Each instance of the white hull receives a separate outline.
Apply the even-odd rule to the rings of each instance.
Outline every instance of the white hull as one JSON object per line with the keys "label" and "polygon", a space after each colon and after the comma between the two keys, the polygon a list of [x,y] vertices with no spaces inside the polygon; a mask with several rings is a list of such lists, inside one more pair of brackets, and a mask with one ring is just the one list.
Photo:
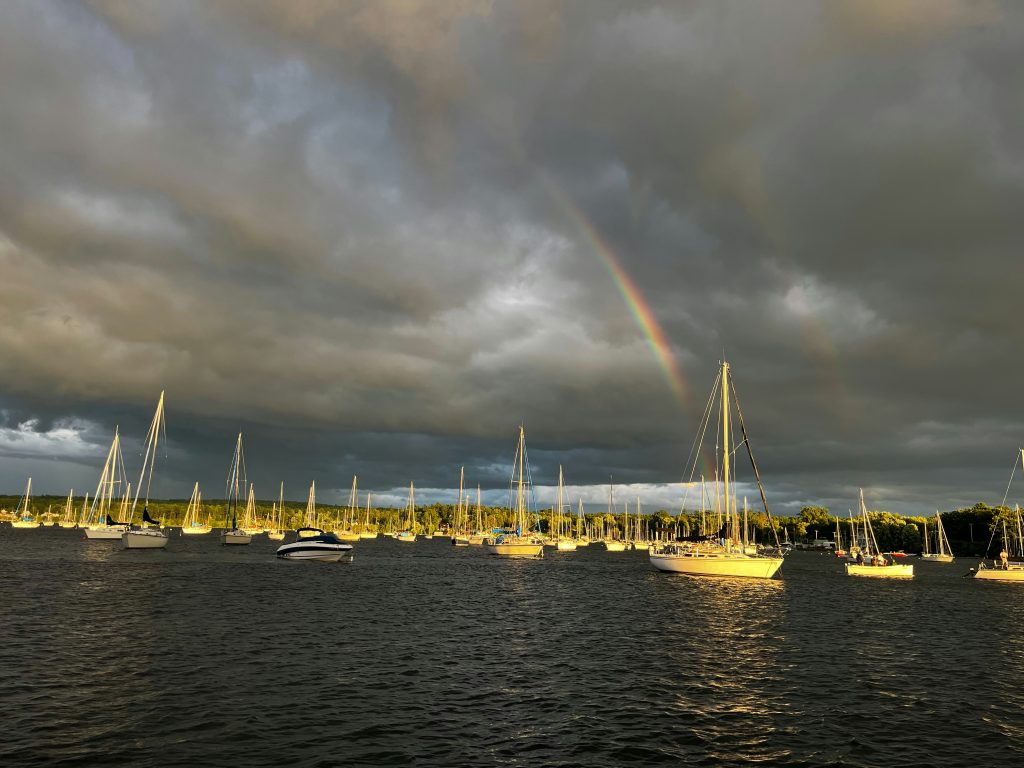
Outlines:
{"label": "white hull", "polygon": [[557,551],[576,551],[577,547],[577,543],[575,540],[567,539],[561,539],[557,541],[556,547]]}
{"label": "white hull", "polygon": [[[277,550],[277,557],[283,559],[294,560],[327,562],[352,561],[354,556],[353,548],[348,544],[341,547],[337,545],[296,542],[283,546]],[[297,546],[302,548],[289,549]]]}
{"label": "white hull", "polygon": [[106,526],[98,527],[88,527],[84,529],[86,539],[91,540],[121,540],[122,535],[126,530],[126,526]]}
{"label": "white hull", "polygon": [[395,540],[402,542],[408,543],[412,543],[416,541],[415,535],[408,533],[399,533],[394,536]]}
{"label": "white hull", "polygon": [[230,531],[224,531],[221,535],[221,541],[222,545],[249,545],[252,540],[252,535],[246,533],[240,530],[234,530]]}
{"label": "white hull", "polygon": [[59,527],[67,529],[77,528],[77,524],[73,522],[59,522]]}
{"label": "white hull", "polygon": [[122,542],[125,548],[133,549],[156,548],[165,548],[168,542],[168,536],[161,531],[157,530],[136,530],[132,531],[127,531],[122,534]]}
{"label": "white hull", "polygon": [[184,535],[200,535],[209,534],[212,530],[212,526],[202,525],[198,525],[194,526],[185,526],[181,528],[181,533]]}
{"label": "white hull", "polygon": [[469,536],[453,536],[452,539],[452,544],[457,547],[469,547]]}
{"label": "white hull", "polygon": [[1024,568],[1020,567],[1012,567],[1008,569],[981,567],[974,575],[974,579],[1002,581],[1024,582]]}
{"label": "white hull", "polygon": [[285,539],[285,531],[267,531],[268,539],[278,541]]}
{"label": "white hull", "polygon": [[618,540],[604,540],[603,543],[606,551],[615,552],[625,551],[625,542]]}
{"label": "white hull", "polygon": [[375,532],[369,531],[364,531],[359,534],[359,539],[376,539],[379,535]]}
{"label": "white hull", "polygon": [[13,528],[28,529],[32,529],[40,527],[40,523],[35,521],[14,520],[11,524]]}
{"label": "white hull", "polygon": [[538,558],[543,556],[543,543],[537,542],[528,542],[490,543],[485,545],[488,553],[498,556],[512,558]]}
{"label": "white hull", "polygon": [[954,556],[946,554],[922,554],[920,558],[924,561],[928,561],[942,563],[952,563],[954,560]]}
{"label": "white hull", "polygon": [[899,564],[883,566],[861,565],[847,563],[845,566],[847,575],[852,576],[856,576],[882,578],[913,578],[913,565],[907,565]]}
{"label": "white hull", "polygon": [[784,562],[782,558],[752,557],[736,553],[700,553],[696,552],[684,554],[660,553],[651,550],[649,555],[652,566],[661,571],[693,575],[756,578],[772,578]]}
{"label": "white hull", "polygon": [[352,542],[360,540],[360,534],[356,533],[352,531],[334,531],[334,534],[342,541],[348,542]]}

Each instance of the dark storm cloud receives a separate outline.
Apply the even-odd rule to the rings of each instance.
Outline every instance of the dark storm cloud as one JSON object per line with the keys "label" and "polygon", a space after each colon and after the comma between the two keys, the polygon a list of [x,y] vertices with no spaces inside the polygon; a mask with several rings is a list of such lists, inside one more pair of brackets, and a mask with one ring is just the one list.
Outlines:
{"label": "dark storm cloud", "polygon": [[[45,489],[60,491],[83,455],[98,465],[114,424],[138,436],[160,389],[167,389],[171,448],[164,479],[167,495],[186,495],[191,480],[222,484],[235,432],[243,430],[261,484],[300,497],[311,478],[341,494],[356,473],[363,488],[452,487],[462,464],[485,486],[501,488],[516,424],[524,419],[543,482],[551,482],[561,461],[576,485],[615,482],[657,485],[679,480],[695,422],[723,351],[732,360],[749,427],[773,496],[785,508],[818,501],[844,506],[864,484],[882,506],[910,511],[997,497],[1021,430],[1015,404],[1023,330],[1015,319],[1020,283],[1024,21],[1016,5],[980,2],[654,3],[355,0],[348,2],[9,3],[0,12],[0,357],[4,364],[1,480],[11,489],[35,466]],[[663,327],[691,386],[690,403],[679,404],[579,218],[587,219],[638,285]]]}

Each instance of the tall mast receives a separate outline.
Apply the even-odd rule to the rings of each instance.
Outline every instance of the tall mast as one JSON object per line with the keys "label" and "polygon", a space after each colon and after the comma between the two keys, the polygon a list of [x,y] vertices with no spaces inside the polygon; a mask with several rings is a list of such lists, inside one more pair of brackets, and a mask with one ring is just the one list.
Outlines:
{"label": "tall mast", "polygon": [[517,507],[516,508],[516,526],[519,532],[522,532],[525,518],[524,505],[524,493],[523,480],[524,448],[525,440],[523,427],[521,424],[520,429],[518,453],[519,457],[518,472]]}
{"label": "tall mast", "polygon": [[557,515],[556,519],[558,528],[557,535],[559,539],[562,537],[562,522],[561,515],[563,508],[563,481],[564,483],[563,468],[560,463],[559,470],[559,479],[557,495]]}
{"label": "tall mast", "polygon": [[[464,465],[460,467],[459,493],[456,514],[455,533],[462,531],[463,503],[464,473]],[[467,517],[467,527],[468,529],[468,514]]]}
{"label": "tall mast", "polygon": [[732,516],[730,508],[730,459],[729,416],[730,412],[728,383],[729,371],[729,364],[723,360],[721,374],[722,429],[723,449],[722,458],[724,499],[726,519],[732,522]]}
{"label": "tall mast", "polygon": [[143,482],[147,477],[146,486],[145,506],[148,506],[153,470],[155,463],[158,444],[161,431],[165,432],[164,409],[164,391],[161,391],[156,410],[146,437],[146,450],[135,497],[132,502],[131,511],[133,515],[142,489]]}

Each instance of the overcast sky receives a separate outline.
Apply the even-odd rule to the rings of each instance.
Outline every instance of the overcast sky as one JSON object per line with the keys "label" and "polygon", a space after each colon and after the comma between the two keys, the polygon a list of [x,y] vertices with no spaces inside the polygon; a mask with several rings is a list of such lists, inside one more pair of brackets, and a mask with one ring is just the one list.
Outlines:
{"label": "overcast sky", "polygon": [[650,507],[679,507],[684,463],[720,358],[729,358],[770,501],[783,514],[810,502],[845,510],[864,486],[870,506],[917,514],[1002,497],[1023,429],[1024,343],[1024,5],[980,1],[682,2],[359,0],[78,2],[14,1],[0,8],[0,490],[20,492],[29,473],[38,492],[93,491],[115,424],[127,438],[130,467],[161,389],[166,389],[168,452],[158,463],[155,495],[185,497],[199,479],[208,498],[222,493],[236,432],[242,430],[257,495],[302,497],[314,477],[324,502],[346,498],[353,473],[384,501],[416,481],[419,501],[449,500],[463,464],[469,485],[498,490],[507,480],[519,422],[525,423],[535,482],[552,485],[562,462],[568,483],[596,507],[606,498],[608,476]]}

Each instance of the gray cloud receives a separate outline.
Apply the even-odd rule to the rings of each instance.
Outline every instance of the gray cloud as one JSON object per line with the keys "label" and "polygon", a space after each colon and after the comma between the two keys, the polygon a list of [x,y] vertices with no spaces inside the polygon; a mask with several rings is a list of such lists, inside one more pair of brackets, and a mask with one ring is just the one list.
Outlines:
{"label": "gray cloud", "polygon": [[[8,3],[0,33],[0,357],[4,362],[1,480],[13,490],[37,464],[43,489],[66,488],[91,444],[97,466],[115,422],[141,435],[159,389],[167,389],[171,448],[163,481],[167,495],[186,495],[191,479],[222,483],[234,433],[241,428],[265,486],[284,479],[298,497],[313,476],[326,488],[345,489],[353,472],[377,488],[450,487],[463,463],[494,489],[517,422],[524,420],[542,474],[564,462],[575,484],[676,482],[722,351],[731,359],[759,458],[777,505],[847,502],[860,484],[875,489],[878,505],[912,512],[997,496],[1020,434],[1016,405],[1022,330],[1016,319],[1024,162],[1020,135],[1024,20],[1014,4],[967,2],[804,3],[374,2]],[[679,403],[595,244],[595,236],[617,257],[662,326],[692,391]],[[61,424],[90,424],[73,449],[55,442]],[[24,452],[25,441],[53,448],[48,462]]]}

